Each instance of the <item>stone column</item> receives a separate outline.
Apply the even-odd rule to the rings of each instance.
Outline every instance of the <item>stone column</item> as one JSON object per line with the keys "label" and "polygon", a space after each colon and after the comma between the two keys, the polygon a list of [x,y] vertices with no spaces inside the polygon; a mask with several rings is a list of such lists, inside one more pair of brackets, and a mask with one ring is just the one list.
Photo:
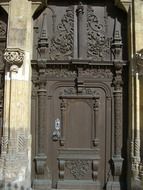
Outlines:
{"label": "stone column", "polygon": [[143,15],[142,8],[143,10],[143,1],[137,0],[135,0],[133,6],[133,11],[134,13],[133,18],[134,22],[133,29],[134,40],[133,65],[134,63],[133,72],[134,92],[134,99],[131,104],[134,104],[133,117],[134,115],[134,123],[132,123],[132,129],[131,133],[132,137],[132,148],[133,148],[131,156],[131,167],[132,173],[131,188],[135,188],[142,189],[143,184],[143,178],[142,180],[143,172],[143,165],[141,162],[143,159],[141,156],[142,149],[141,140],[142,135],[141,132],[143,130],[142,125],[142,116],[141,107],[143,103],[142,97],[141,95],[143,83],[142,85],[142,77],[143,71],[142,73],[143,57],[143,41],[142,43],[143,36],[143,32],[142,34],[143,27],[142,23]]}
{"label": "stone column", "polygon": [[4,104],[4,114],[2,146],[2,151],[0,161],[0,180],[6,184],[8,183],[15,184],[19,187],[23,186],[26,188],[30,188],[31,184],[31,135],[30,131],[31,105],[31,69],[32,47],[33,34],[32,33],[33,26],[32,25],[32,2],[27,0],[10,0],[9,3],[8,13],[9,17],[8,23],[7,42],[7,48],[4,55],[6,65],[5,70],[5,81]]}

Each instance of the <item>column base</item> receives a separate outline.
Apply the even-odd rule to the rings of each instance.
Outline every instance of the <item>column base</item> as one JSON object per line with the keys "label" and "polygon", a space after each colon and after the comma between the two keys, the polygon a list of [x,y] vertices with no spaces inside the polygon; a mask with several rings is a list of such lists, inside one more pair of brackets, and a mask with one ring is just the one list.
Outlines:
{"label": "column base", "polygon": [[120,182],[108,182],[106,190],[121,190],[121,187]]}

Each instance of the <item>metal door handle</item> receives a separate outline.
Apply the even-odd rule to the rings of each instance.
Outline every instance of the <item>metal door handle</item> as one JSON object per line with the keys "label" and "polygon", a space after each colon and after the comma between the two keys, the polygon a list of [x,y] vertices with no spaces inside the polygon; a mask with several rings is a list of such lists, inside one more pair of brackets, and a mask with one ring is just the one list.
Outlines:
{"label": "metal door handle", "polygon": [[61,135],[61,127],[60,120],[58,117],[55,121],[55,123],[54,130],[52,136],[53,141],[58,141],[60,139]]}

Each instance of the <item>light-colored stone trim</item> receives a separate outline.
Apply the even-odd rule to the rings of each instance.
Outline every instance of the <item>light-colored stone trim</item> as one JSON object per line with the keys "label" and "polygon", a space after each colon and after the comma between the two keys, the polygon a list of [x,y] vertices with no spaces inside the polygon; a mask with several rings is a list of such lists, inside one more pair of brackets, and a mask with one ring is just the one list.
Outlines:
{"label": "light-colored stone trim", "polygon": [[132,2],[132,0],[115,0],[115,5],[124,10],[125,10],[127,13]]}
{"label": "light-colored stone trim", "polygon": [[1,0],[0,2],[0,6],[8,13],[9,3],[10,0]]}
{"label": "light-colored stone trim", "polygon": [[[7,48],[4,55],[4,59],[6,64],[5,71],[5,83],[4,100],[3,133],[3,137],[6,137],[3,142],[3,151],[0,158],[0,180],[5,180],[6,183],[14,183],[18,185],[22,185],[26,188],[31,187],[31,136],[30,129],[31,91],[31,74],[32,40],[33,35],[32,32],[32,2],[28,0],[10,0],[9,4],[8,13],[9,17],[8,20],[7,43]],[[9,1],[7,1],[0,1],[5,3]],[[20,147],[21,151],[17,151]]]}

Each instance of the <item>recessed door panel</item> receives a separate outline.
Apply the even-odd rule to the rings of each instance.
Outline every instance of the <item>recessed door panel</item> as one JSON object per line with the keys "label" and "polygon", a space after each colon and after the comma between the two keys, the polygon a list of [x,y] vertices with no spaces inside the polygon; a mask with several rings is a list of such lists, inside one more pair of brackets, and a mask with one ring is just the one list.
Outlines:
{"label": "recessed door panel", "polygon": [[66,130],[65,138],[67,139],[67,147],[72,148],[90,148],[91,144],[91,138],[92,120],[92,111],[90,107],[87,102],[82,101],[78,100],[79,101],[72,100],[69,103],[67,114],[67,126],[65,126]]}

